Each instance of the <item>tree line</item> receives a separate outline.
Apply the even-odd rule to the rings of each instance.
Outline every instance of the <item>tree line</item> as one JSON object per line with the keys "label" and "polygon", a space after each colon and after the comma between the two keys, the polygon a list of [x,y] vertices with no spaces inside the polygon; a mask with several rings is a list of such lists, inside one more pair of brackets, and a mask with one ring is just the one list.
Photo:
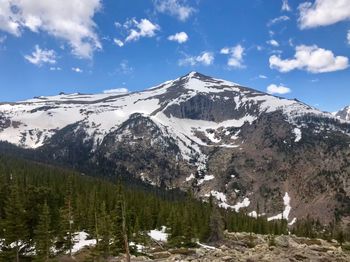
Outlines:
{"label": "tree line", "polygon": [[268,222],[265,217],[253,218],[248,216],[245,210],[239,213],[217,207],[212,196],[207,202],[196,200],[190,191],[186,194],[175,191],[169,191],[120,182],[112,182],[87,176],[70,170],[0,155],[0,257],[6,261],[18,261],[25,257],[38,261],[48,261],[50,257],[58,253],[72,254],[75,232],[86,231],[97,243],[91,254],[92,258],[105,257],[122,253],[138,253],[127,244],[131,241],[147,245],[150,240],[146,233],[150,230],[166,226],[169,236],[168,245],[177,246],[195,246],[197,241],[208,242],[214,242],[222,239],[224,230],[233,231],[241,231],[265,234],[286,234],[288,230],[286,220],[281,220]]}

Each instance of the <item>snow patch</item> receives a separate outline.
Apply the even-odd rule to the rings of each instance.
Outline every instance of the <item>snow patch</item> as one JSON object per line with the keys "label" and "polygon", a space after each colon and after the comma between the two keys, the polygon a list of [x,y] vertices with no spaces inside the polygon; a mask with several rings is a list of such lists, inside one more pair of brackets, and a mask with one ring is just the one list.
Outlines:
{"label": "snow patch", "polygon": [[186,182],[188,182],[196,178],[195,177],[192,173],[190,176],[186,177]]}
{"label": "snow patch", "polygon": [[235,210],[237,213],[239,210],[239,209],[247,207],[250,205],[250,201],[249,198],[244,198],[242,202],[239,202],[230,208],[236,209]]}
{"label": "snow patch", "polygon": [[216,248],[212,246],[206,245],[199,242],[196,243],[201,247],[206,249],[210,249],[215,250]]}
{"label": "snow patch", "polygon": [[295,136],[295,138],[294,142],[299,142],[301,140],[302,136],[302,134],[301,129],[296,127],[296,128],[293,129],[293,132]]}
{"label": "snow patch", "polygon": [[298,218],[294,217],[291,222],[288,223],[289,226],[293,225],[297,220],[297,219]]}
{"label": "snow patch", "polygon": [[82,231],[75,234],[74,239],[74,244],[72,249],[72,253],[76,253],[82,249],[89,246],[95,246],[96,244],[96,239],[88,239],[89,235],[85,232]]}
{"label": "snow patch", "polygon": [[227,201],[226,195],[224,193],[212,190],[211,193],[211,195],[217,199],[218,201],[225,202]]}
{"label": "snow patch", "polygon": [[143,251],[145,248],[145,246],[140,244],[138,244],[134,242],[131,242],[130,241],[129,246],[134,247],[136,247],[137,252],[143,252]]}
{"label": "snow patch", "polygon": [[200,185],[204,182],[209,181],[215,178],[213,175],[205,175],[202,179],[198,180],[198,185]]}
{"label": "snow patch", "polygon": [[168,237],[168,234],[166,232],[166,227],[164,226],[162,226],[161,230],[155,229],[156,230],[151,230],[148,234],[147,232],[148,236],[149,236],[153,239],[157,241],[159,241],[166,242]]}
{"label": "snow patch", "polygon": [[285,207],[283,212],[279,214],[268,218],[267,220],[269,221],[273,220],[286,219],[288,221],[289,216],[291,209],[290,202],[290,198],[287,192],[286,192],[283,198],[284,204]]}

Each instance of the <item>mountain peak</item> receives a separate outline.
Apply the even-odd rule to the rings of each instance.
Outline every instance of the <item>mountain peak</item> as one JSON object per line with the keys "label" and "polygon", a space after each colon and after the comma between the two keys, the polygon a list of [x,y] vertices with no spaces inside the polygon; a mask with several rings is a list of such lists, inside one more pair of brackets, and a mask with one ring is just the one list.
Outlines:
{"label": "mountain peak", "polygon": [[180,78],[186,78],[190,79],[195,78],[203,80],[208,79],[212,79],[212,77],[205,75],[201,73],[194,71],[192,71],[190,72],[184,76]]}

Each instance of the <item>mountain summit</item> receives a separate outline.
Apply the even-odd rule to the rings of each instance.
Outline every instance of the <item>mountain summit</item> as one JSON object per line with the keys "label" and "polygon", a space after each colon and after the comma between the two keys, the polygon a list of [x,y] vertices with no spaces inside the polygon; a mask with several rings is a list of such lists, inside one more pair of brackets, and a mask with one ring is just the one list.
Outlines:
{"label": "mountain summit", "polygon": [[24,148],[31,148],[44,153],[52,159],[76,167],[95,166],[108,175],[117,174],[134,177],[153,185],[169,188],[192,189],[197,197],[206,198],[213,195],[221,206],[239,211],[244,208],[253,216],[264,213],[272,219],[287,218],[290,223],[309,214],[325,222],[350,216],[349,165],[350,125],[329,113],[322,112],[301,102],[277,97],[227,81],[210,77],[196,72],[192,72],[186,75],[140,92],[121,94],[61,94],[56,96],[42,97],[14,103],[0,105],[0,139]]}

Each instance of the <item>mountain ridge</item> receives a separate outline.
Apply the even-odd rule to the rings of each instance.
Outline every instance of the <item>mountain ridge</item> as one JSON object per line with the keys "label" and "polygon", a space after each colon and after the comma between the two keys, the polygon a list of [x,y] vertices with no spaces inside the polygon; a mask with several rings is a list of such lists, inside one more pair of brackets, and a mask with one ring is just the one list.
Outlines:
{"label": "mountain ridge", "polygon": [[[213,194],[219,205],[237,210],[247,209],[252,216],[264,213],[273,219],[286,215],[290,223],[305,216],[308,212],[326,222],[331,220],[337,214],[346,219],[350,214],[350,182],[346,175],[350,168],[350,124],[329,113],[317,109],[299,101],[274,96],[224,80],[214,78],[195,72],[142,91],[125,94],[65,94],[49,97],[40,97],[13,104],[0,105],[0,139],[25,148],[31,148],[44,153],[54,160],[74,166],[90,165],[100,168],[104,174],[132,176],[152,185],[168,188],[192,189],[197,197],[204,199]],[[323,215],[321,205],[329,205]],[[309,191],[308,187],[312,188],[317,183],[317,190]]]}

